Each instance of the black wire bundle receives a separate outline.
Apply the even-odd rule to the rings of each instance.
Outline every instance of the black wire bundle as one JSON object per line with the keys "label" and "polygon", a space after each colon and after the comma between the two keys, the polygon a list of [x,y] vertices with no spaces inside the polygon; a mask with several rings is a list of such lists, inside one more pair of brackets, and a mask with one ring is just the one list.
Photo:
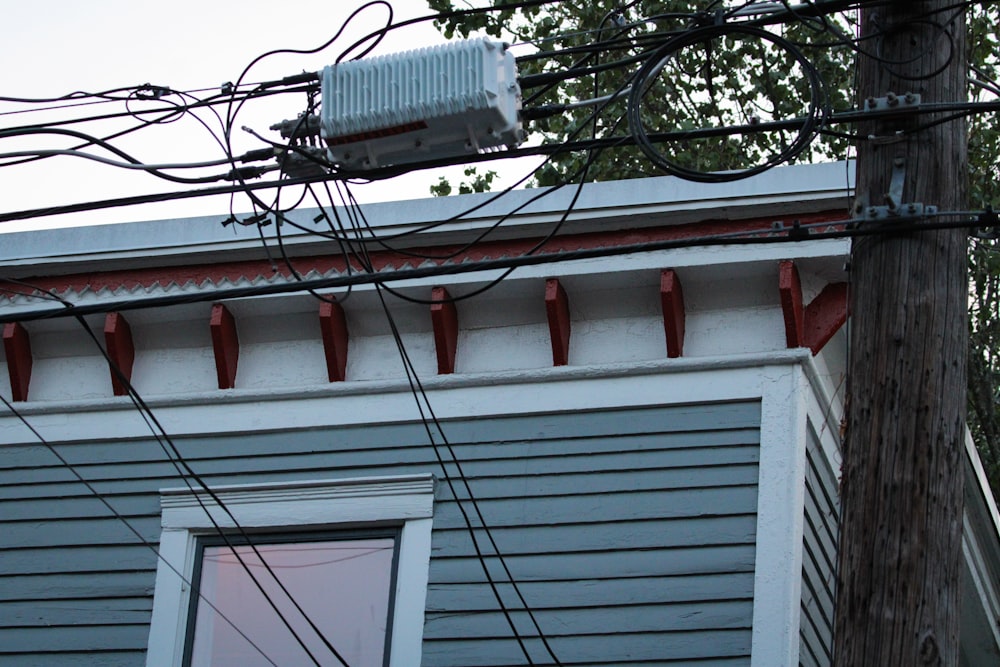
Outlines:
{"label": "black wire bundle", "polygon": [[[58,156],[71,156],[144,171],[172,182],[195,185],[230,179],[234,185],[77,205],[79,210],[225,192],[249,196],[254,212],[242,220],[230,209],[230,220],[256,226],[269,259],[281,261],[293,281],[284,285],[107,303],[83,308],[67,304],[53,311],[5,315],[0,322],[83,314],[308,289],[320,300],[334,298],[317,290],[346,289],[344,299],[355,285],[374,285],[388,322],[429,441],[468,530],[488,583],[528,664],[534,664],[496,584],[511,583],[552,661],[560,663],[499,551],[455,453],[415,371],[385,295],[427,303],[388,287],[395,280],[499,269],[504,273],[477,289],[451,298],[467,299],[493,287],[519,266],[698,245],[780,242],[880,233],[871,229],[841,228],[831,231],[802,226],[797,237],[772,233],[749,236],[724,236],[555,254],[545,253],[547,243],[564,229],[590,171],[604,152],[636,145],[651,163],[669,174],[699,182],[729,181],[747,177],[803,155],[817,135],[836,122],[857,123],[863,114],[850,110],[830,111],[822,78],[800,44],[766,27],[795,21],[830,41],[809,44],[826,48],[843,46],[877,56],[877,37],[873,47],[843,34],[827,16],[866,4],[858,1],[810,2],[755,18],[751,2],[731,10],[699,13],[656,16],[616,23],[614,31],[603,25],[582,36],[593,40],[521,57],[521,63],[569,58],[572,64],[522,77],[526,117],[542,118],[589,108],[559,143],[476,157],[481,161],[526,155],[544,155],[548,161],[580,152],[585,157],[552,188],[540,191],[470,240],[446,252],[418,250],[408,243],[413,235],[447,226],[502,198],[510,189],[491,196],[459,215],[398,234],[379,234],[368,222],[350,189],[351,180],[388,178],[412,169],[470,161],[465,157],[360,173],[349,173],[297,145],[265,141],[262,149],[234,156],[231,139],[241,110],[252,101],[275,95],[306,95],[302,124],[315,110],[316,81],[313,74],[254,84],[242,83],[257,62],[276,53],[316,54],[334,44],[357,14],[377,5],[389,10],[386,25],[343,48],[335,61],[366,56],[392,30],[421,21],[442,21],[508,9],[540,6],[564,0],[535,0],[496,7],[458,11],[393,24],[391,4],[376,0],[352,12],[335,36],[315,49],[270,51],[251,61],[234,84],[204,98],[147,84],[90,94],[81,92],[46,99],[4,98],[0,101],[33,104],[125,103],[126,111],[0,130],[0,139],[47,135],[70,137],[78,142],[67,149],[0,152],[0,168]],[[775,122],[668,132],[650,132],[642,112],[651,85],[679,50],[729,37],[761,41],[783,53],[805,74],[808,91],[805,115]],[[698,138],[749,134],[778,129],[795,131],[795,139],[753,166],[724,173],[699,171],[674,160],[662,146]],[[147,164],[113,145],[112,140],[150,126],[174,121],[193,115],[220,146],[223,157],[184,164]],[[452,261],[473,249],[523,207],[563,187],[576,184],[569,204],[552,228],[520,256],[471,264]],[[319,280],[304,280],[285,248],[283,224],[335,241],[347,275]],[[143,401],[118,369],[116,376],[126,387],[181,479],[193,489],[204,489],[223,510],[225,505],[183,458]],[[319,176],[250,184],[248,180],[282,168],[278,165],[244,167],[245,163],[271,159],[284,151],[303,155],[325,169]],[[569,103],[531,106],[568,81],[594,76],[594,99]],[[380,275],[371,252],[372,248],[446,264]],[[112,135],[98,136],[64,126],[127,117],[139,122]],[[320,209],[315,228],[293,222],[288,216],[309,196]],[[951,212],[923,228],[946,225],[982,226],[983,216]],[[655,19],[679,22],[675,29],[631,34],[631,30]],[[225,173],[192,177],[170,174],[175,170],[227,166]],[[919,113],[953,110],[957,116],[983,111],[983,105],[927,107]],[[0,221],[29,218],[69,209],[57,208],[0,215]],[[506,579],[498,583],[485,565],[487,556],[499,558]],[[282,188],[295,185],[303,188],[291,205],[281,205]],[[277,256],[273,258],[262,224],[273,220]],[[597,95],[597,77],[613,82],[606,99]],[[122,159],[116,160],[83,151],[90,146],[102,149]],[[201,110],[214,114],[217,130],[197,115]],[[947,19],[930,16],[921,19],[946,27]],[[273,200],[267,203],[256,191],[274,190]],[[616,8],[621,15],[641,3],[635,1]],[[311,187],[320,181],[325,189],[325,200]],[[342,664],[348,664],[327,640],[327,647]],[[962,11],[970,3],[956,3],[954,11]],[[626,54],[605,60],[608,52]],[[330,180],[341,201],[335,202]],[[479,541],[485,537],[489,553]]]}
{"label": "black wire bundle", "polygon": [[[720,25],[703,27],[688,31],[668,41],[653,52],[634,77],[627,109],[631,136],[649,160],[668,174],[698,182],[724,182],[747,178],[795,158],[809,146],[824,117],[822,86],[817,70],[799,49],[786,39],[760,28],[726,23]],[[751,38],[770,43],[786,53],[801,67],[807,78],[810,92],[807,115],[798,130],[795,140],[753,167],[729,172],[705,172],[688,168],[669,158],[651,140],[642,118],[641,111],[648,86],[662,68],[664,63],[685,47],[727,37]]]}

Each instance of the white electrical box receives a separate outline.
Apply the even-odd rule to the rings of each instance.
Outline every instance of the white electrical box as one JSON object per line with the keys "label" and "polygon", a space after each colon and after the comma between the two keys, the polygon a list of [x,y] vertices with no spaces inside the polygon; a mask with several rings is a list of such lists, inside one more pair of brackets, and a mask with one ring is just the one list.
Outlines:
{"label": "white electrical box", "polygon": [[504,44],[481,38],[461,41],[405,52],[331,65],[322,70],[321,135],[326,144],[329,160],[347,169],[366,169],[515,147],[521,143],[525,137],[519,116],[521,99],[514,59]]}

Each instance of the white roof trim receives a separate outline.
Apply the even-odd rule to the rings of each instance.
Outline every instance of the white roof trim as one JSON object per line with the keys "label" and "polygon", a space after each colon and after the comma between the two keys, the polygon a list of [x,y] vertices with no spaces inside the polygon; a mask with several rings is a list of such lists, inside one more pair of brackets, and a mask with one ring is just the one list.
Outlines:
{"label": "white roof trim", "polygon": [[[649,224],[682,224],[711,218],[740,219],[762,215],[796,215],[848,205],[848,197],[853,185],[853,162],[779,167],[749,179],[719,184],[692,183],[671,176],[586,184],[569,217],[577,231],[615,228],[614,220],[627,218],[629,228]],[[8,233],[0,247],[0,266],[11,268],[25,266],[40,274],[73,265],[156,256],[161,264],[177,263],[208,253],[246,253],[246,258],[259,258],[260,238],[256,228],[220,224],[228,216],[221,211],[215,216]],[[370,204],[362,207],[370,227],[387,234],[403,233],[448,219],[481,204],[487,205],[468,216],[421,234],[425,243],[447,243],[493,226],[500,217],[511,214],[501,229],[489,238],[520,236],[524,228],[557,221],[571,204],[576,185],[569,185],[528,203],[546,190],[532,189],[512,191],[487,204],[497,193],[492,193]],[[328,241],[286,226],[282,234],[285,247],[320,253]],[[301,208],[288,216],[293,222],[311,227],[318,210]]]}

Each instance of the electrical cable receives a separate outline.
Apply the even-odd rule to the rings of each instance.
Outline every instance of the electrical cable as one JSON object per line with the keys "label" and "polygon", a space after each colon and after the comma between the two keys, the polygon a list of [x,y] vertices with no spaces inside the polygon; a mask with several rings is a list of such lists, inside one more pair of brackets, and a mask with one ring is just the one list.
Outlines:
{"label": "electrical cable", "polygon": [[[454,464],[480,524],[510,584],[535,627],[538,636],[556,665],[562,665],[552,650],[533,613],[523,596],[494,538],[474,496],[460,461],[445,434],[442,425],[436,416],[403,341],[397,325],[383,294],[384,286],[376,282],[375,289],[403,364],[406,376],[431,447],[434,452],[453,497],[468,530],[477,557],[494,596],[523,654],[530,665],[534,663],[488,568],[472,522],[455,488],[453,477],[449,472],[433,433],[426,414],[430,414],[435,428],[449,453],[450,462]],[[367,251],[361,246],[358,258],[366,272],[373,274],[375,270]],[[363,213],[357,209],[357,219],[352,215],[352,225],[355,235],[362,235]],[[342,228],[343,233],[347,236],[347,230]]]}
{"label": "electrical cable", "polygon": [[[443,428],[433,411],[429,399],[421,383],[403,342],[401,335],[382,294],[382,287],[376,282],[376,291],[389,322],[395,343],[402,360],[408,383],[415,400],[421,420],[446,482],[465,523],[476,555],[493,594],[522,653],[530,666],[535,664],[511,616],[511,611],[505,604],[488,566],[471,520],[456,490],[453,477],[449,472],[446,463],[453,464],[465,488],[466,495],[472,505],[480,524],[507,579],[522,605],[521,609],[527,613],[535,628],[537,636],[557,666],[562,664],[558,659],[541,629],[533,612],[524,598],[494,538],[474,496],[466,474],[453,448],[445,435]],[[425,406],[430,417],[451,458],[448,462],[442,457],[423,406]]]}
{"label": "electrical cable", "polygon": [[[125,390],[130,399],[151,432],[167,459],[171,463],[218,534],[236,558],[275,613],[303,650],[317,667],[321,665],[268,593],[243,559],[189,480],[194,480],[198,485],[227,516],[275,583],[328,649],[345,667],[349,665],[305,612],[266,562],[245,530],[223,501],[190,466],[144,399],[137,392],[129,379],[98,340],[91,327],[82,316],[73,316],[108,363],[112,375]],[[50,298],[56,300],[69,310],[74,305],[50,291],[33,288]],[[4,281],[28,287],[34,287],[29,283],[5,277]]]}
{"label": "electrical cable", "polygon": [[216,289],[196,294],[177,294],[135,299],[113,300],[58,309],[29,309],[0,315],[0,323],[25,322],[64,317],[188,304],[209,301],[301,292],[311,289],[343,289],[365,285],[444,277],[462,274],[550,264],[562,262],[695,247],[710,247],[724,245],[755,245],[846,238],[958,228],[992,227],[993,223],[983,210],[939,212],[925,215],[925,219],[918,222],[905,218],[893,225],[874,227],[867,225],[871,221],[864,217],[804,224],[790,228],[765,228],[743,231],[596,248],[587,248],[550,253],[429,266],[381,272],[376,274],[356,274],[254,286]]}
{"label": "electrical cable", "polygon": [[[14,151],[0,153],[0,160],[5,160],[9,158],[32,156],[40,157],[67,156],[91,160],[117,167],[127,169],[151,171],[157,171],[167,169],[191,169],[228,164],[230,159],[226,158],[189,163],[173,163],[153,164],[138,162],[122,162],[80,151],[64,149],[33,149],[35,150]],[[9,165],[0,163],[0,167]],[[221,180],[222,177],[218,177],[213,180]]]}
{"label": "electrical cable", "polygon": [[[403,249],[391,246],[388,242],[394,238],[401,238],[402,234],[387,236],[376,236],[370,225],[365,221],[365,228],[371,236],[371,240],[387,250],[406,256],[435,260],[451,259],[467,251],[484,240],[512,216],[529,206],[547,196],[554,193],[579,178],[581,188],[590,167],[596,159],[596,155],[592,155],[574,172],[564,176],[559,184],[540,191],[509,211],[498,217],[497,221],[478,234],[471,240],[445,253],[429,253]],[[431,230],[445,224],[462,219],[486,205],[495,201],[531,177],[531,172],[499,194],[478,205],[469,208],[444,220],[426,224],[405,232],[406,236]],[[572,203],[557,225],[543,238],[532,252],[539,249],[556,234],[565,222],[572,208]],[[566,140],[571,140],[585,131],[591,119],[596,119],[607,103],[603,103],[590,117],[568,136]],[[579,195],[579,190],[573,198],[574,204]],[[545,164],[551,159],[551,155],[541,164]],[[359,206],[359,215],[364,216]],[[484,290],[476,290],[475,295]]]}
{"label": "electrical cable", "polygon": [[[82,317],[75,317],[109,364],[112,372],[149,426],[167,458],[175,467],[178,473],[213,526],[215,532],[223,541],[282,623],[312,662],[318,667],[322,665],[263,586],[200,496],[202,491],[226,514],[241,537],[251,549],[268,574],[302,618],[338,661],[345,667],[351,667],[301,606],[260,553],[252,539],[221,498],[187,462],[151,409],[100,343],[90,327]],[[195,490],[188,479],[194,479],[200,490]]]}
{"label": "electrical cable", "polygon": [[228,625],[238,634],[262,657],[274,667],[279,667],[277,663],[224,613],[210,600],[200,592],[199,587],[195,585],[174,565],[161,554],[158,547],[145,538],[137,528],[111,504],[109,500],[66,459],[26,418],[14,405],[0,394],[0,400],[9,412],[24,425],[47,450],[111,513],[113,517],[125,526],[142,545],[153,552],[159,561],[169,569]]}
{"label": "electrical cable", "polygon": [[[210,177],[193,178],[176,176],[161,172],[160,168],[182,168],[174,165],[161,166],[144,164],[136,158],[106,141],[84,133],[69,129],[52,127],[27,130],[20,130],[14,135],[5,130],[0,130],[0,139],[16,136],[39,134],[48,134],[69,136],[87,141],[89,144],[99,146],[124,159],[126,163],[121,163],[91,154],[75,151],[49,150],[22,151],[0,154],[0,159],[6,157],[23,157],[27,155],[42,157],[61,155],[69,155],[105,163],[113,166],[143,170],[162,179],[183,184],[203,184],[225,179],[227,174]],[[211,164],[226,164],[232,160],[227,159],[221,161],[193,163],[193,167],[211,166]]]}
{"label": "electrical cable", "polygon": [[[826,131],[818,127],[818,126],[822,125],[822,118],[823,114],[821,109],[824,105],[816,101],[817,97],[815,87],[813,87],[813,97],[811,101],[814,105],[810,107],[810,114],[803,123],[799,138],[807,134],[807,130],[810,132],[815,132]],[[565,108],[570,109],[579,108],[585,106],[597,106],[611,102],[621,96],[621,94],[613,96],[594,97],[594,99],[587,101],[582,101],[568,104]],[[654,62],[659,66],[663,61],[666,58],[670,57],[670,52],[668,51],[661,57],[657,58],[653,58],[646,60],[646,64],[640,70],[640,74],[645,70],[650,70],[645,73],[646,79],[656,75],[656,67],[649,68],[649,63]],[[288,257],[285,251],[284,244],[282,239],[280,230],[277,230],[276,235],[279,249],[283,258],[296,279],[302,278],[301,277],[292,265],[291,261]],[[352,250],[351,242],[347,242],[341,245],[341,249],[346,258],[350,254],[356,251],[365,252],[365,243],[370,241],[359,239],[355,241],[359,244],[357,248]],[[275,204],[271,207],[263,206],[263,203],[261,202],[262,207],[265,212],[278,212],[283,218],[284,214],[278,205],[278,200],[280,196],[280,187],[283,182],[279,182],[278,186],[279,190],[275,197]],[[165,165],[136,165],[134,164],[127,167],[129,168],[146,169],[146,171],[167,168],[181,168]],[[638,106],[638,103],[633,104],[632,99],[635,99],[637,89],[641,90],[643,86],[641,85],[636,85],[632,87],[632,92],[630,96],[630,111],[633,106]],[[717,174],[708,175],[701,172],[693,172],[696,177],[691,180],[698,180],[701,178],[707,178],[710,176],[714,177],[713,181],[721,177]],[[377,280],[372,282],[378,292],[379,296],[385,306],[384,298],[381,291],[384,285]],[[434,442],[434,435],[430,432],[429,427],[428,419],[423,415],[423,411],[421,409],[421,417],[428,429],[428,434],[431,439],[433,446]],[[606,70],[592,70],[588,71],[584,70],[578,70],[575,75],[581,76],[591,74],[595,74],[599,71],[608,71]],[[595,150],[595,146],[597,145],[597,139],[595,135],[589,143],[588,141],[590,148],[587,150]],[[746,32],[745,28],[741,26],[738,30],[733,28],[732,26],[728,26],[728,31],[722,31],[727,34],[734,31],[742,31]],[[789,156],[785,157],[778,162],[794,158],[794,156],[798,154],[791,150],[788,150]],[[364,40],[357,42],[346,50],[342,55],[349,53],[352,48],[364,43]],[[419,387],[419,378],[410,379],[411,389],[415,384]],[[461,502],[457,494],[456,494],[452,488],[452,494],[461,509]],[[928,127],[939,122],[947,122],[947,119],[943,120],[936,120],[923,126],[924,127]],[[333,224],[328,215],[324,211],[323,213],[332,230]],[[785,5],[786,9],[789,13],[794,13],[792,9],[786,1],[781,4]],[[312,193],[312,189],[308,186],[310,181],[305,181],[307,191],[313,194],[314,199],[316,193]],[[798,148],[794,142],[791,147],[800,152],[804,149],[804,145]],[[431,411],[431,417],[435,425],[440,429],[440,425],[437,421],[436,417],[434,417]],[[459,475],[468,486],[468,481],[459,468]],[[405,362],[406,356],[405,348],[401,348],[400,351],[404,358],[404,367],[406,366]],[[342,242],[341,235],[334,234],[333,238],[337,239],[339,244]],[[323,181],[325,186],[328,187],[328,180],[335,180],[339,188],[339,181],[334,179],[327,179]],[[746,170],[746,172],[739,172],[739,174],[744,174],[749,175],[749,173],[759,173],[752,170]],[[812,127],[808,124],[813,117],[814,113],[818,114],[818,118],[812,121]],[[423,394],[423,389],[421,385],[419,391],[423,396],[425,402],[427,399],[426,394]],[[224,164],[229,162],[232,158],[226,158],[221,161],[220,164]],[[368,229],[369,233],[375,235],[365,221],[364,226]],[[522,644],[522,649],[524,652],[530,663],[531,660]],[[661,55],[661,49],[656,49],[653,53],[656,55]],[[644,79],[640,77],[637,82],[637,84],[646,83]],[[345,263],[348,268],[348,272],[350,273],[351,262],[347,261]],[[822,236],[818,235],[811,236],[810,238],[827,238],[826,236]],[[352,282],[347,285],[349,289],[356,284],[362,284]],[[396,331],[397,342],[401,344],[401,340],[399,337],[398,331]],[[467,491],[470,498],[475,502],[471,495],[471,491],[467,486]],[[544,635],[541,634],[541,630],[537,628],[537,623],[536,628],[544,642]],[[413,369],[411,364],[408,368],[407,373],[408,378],[410,380],[409,369]],[[66,151],[60,151],[58,152],[53,152],[53,154],[66,154]],[[517,630],[513,627],[513,623],[511,621],[511,626],[517,637]],[[860,230],[855,230],[853,233],[857,235],[861,235]],[[807,231],[812,228],[806,226],[802,226],[801,229],[805,229]],[[285,211],[294,209],[297,205],[296,205],[283,210]],[[572,204],[566,212],[567,217],[572,208]],[[443,460],[442,462],[442,469],[447,473]],[[636,143],[643,147],[643,143],[637,140]],[[473,244],[468,244],[465,249],[471,248]],[[659,151],[654,148],[657,155],[662,155]],[[952,117],[959,117],[965,114],[957,114]],[[464,295],[460,298],[467,298],[472,295]],[[507,272],[514,270],[515,267],[510,267]],[[255,208],[257,207],[257,203],[261,200],[255,200]],[[762,168],[768,168],[773,164],[765,163],[769,165]],[[346,235],[346,230],[342,229],[342,234]],[[768,35],[774,36],[770,33],[766,33],[766,31],[761,31]],[[585,176],[587,166],[583,170],[584,176]],[[836,224],[834,223],[821,223],[827,225]],[[785,155],[785,152],[779,154],[779,157]],[[586,164],[592,164],[592,158]],[[362,221],[364,217],[359,214],[359,217]],[[445,443],[450,448],[450,446],[445,438]],[[440,433],[441,438],[444,438],[443,432]],[[430,403],[426,403],[429,410],[430,408]],[[417,392],[415,389],[414,392],[415,397],[417,396]],[[638,117],[638,111],[635,112],[637,119]],[[484,558],[480,554],[480,561]],[[458,464],[458,460],[454,459],[455,463]],[[807,5],[812,5],[815,3],[807,3]],[[803,22],[806,26],[811,24]],[[705,28],[699,28],[698,30],[705,30]],[[579,195],[579,187],[577,191],[577,196]],[[504,603],[500,602],[502,609]],[[281,226],[276,224],[276,229]],[[620,62],[617,66],[623,66]],[[302,196],[304,197],[306,191],[304,191]],[[334,207],[334,212],[336,215],[336,208]],[[418,406],[421,404],[418,398]],[[452,482],[449,476],[449,484]],[[473,534],[473,541],[475,542],[475,537]],[[736,175],[734,178],[743,176]],[[724,180],[731,180],[729,179],[724,177]],[[454,453],[452,451],[452,457],[454,458]],[[471,524],[470,525],[470,532],[472,531]],[[384,36],[384,31],[380,34]],[[922,228],[932,228],[926,226]],[[574,202],[575,204],[576,197],[574,197]],[[759,166],[753,169],[761,168]],[[494,549],[497,547],[494,543]],[[497,549],[497,555],[500,555]],[[695,40],[694,44],[699,40]],[[374,48],[373,44],[370,48]],[[635,63],[639,61],[631,61]],[[119,162],[119,166],[123,166]],[[527,606],[525,603],[525,607],[527,610]],[[815,110],[820,109],[820,112]],[[388,310],[386,315],[389,315]],[[552,656],[555,659],[554,653]],[[632,120],[630,114],[630,121]],[[869,115],[868,118],[873,117]],[[499,279],[502,280],[504,276]],[[241,187],[244,185],[242,182]],[[600,34],[599,30],[597,34]],[[691,35],[689,31],[688,35]],[[628,62],[623,64],[629,64]],[[649,136],[655,136],[654,134]],[[13,154],[7,154],[12,156]],[[949,215],[955,215],[953,213]],[[283,220],[279,220],[280,223]],[[324,298],[321,295],[320,298]],[[485,523],[483,523],[483,524],[485,528]],[[497,596],[499,601],[499,595]],[[522,598],[522,603],[524,602]],[[563,220],[565,220],[564,216]],[[437,452],[436,447],[435,450]],[[667,173],[674,173],[670,172]]]}
{"label": "electrical cable", "polygon": [[[828,136],[846,136],[828,129],[825,125],[829,122],[843,122],[848,114],[830,114],[822,110],[826,108],[825,93],[820,99],[820,103],[810,107],[811,114],[805,120],[804,131],[800,132],[797,139],[810,136],[808,131],[810,123],[817,124],[815,117],[817,113],[821,116],[826,115],[822,123],[818,123],[818,127],[813,128],[812,135],[821,134]],[[162,201],[166,199],[183,198],[190,196],[200,196],[204,194],[212,194],[220,192],[233,192],[246,191],[249,185],[245,179],[249,177],[255,177],[262,174],[257,169],[244,171],[234,170],[229,176],[238,181],[238,185],[230,189],[219,190],[209,189],[203,192],[180,195],[175,193],[166,195],[157,195],[147,199],[132,200],[137,203],[148,201]],[[826,14],[837,8],[852,5],[852,3],[822,3],[822,7],[814,3],[808,3],[801,9],[789,6],[786,1],[785,5],[784,14],[802,22],[804,14],[813,14],[825,18]],[[351,173],[339,172],[330,176],[334,178],[351,178],[357,176],[364,176],[368,178],[384,178],[399,173],[430,165],[435,163],[425,164],[420,163],[401,167],[393,167],[383,171],[369,172],[357,172]],[[477,156],[473,161],[478,161],[489,159],[512,157],[529,154],[555,154],[553,148],[541,148],[532,150],[507,151],[499,155],[491,155],[481,158]],[[69,212],[77,210],[88,210],[90,206],[72,205],[68,208],[42,209],[34,211],[18,212],[13,219],[27,219],[43,213]],[[654,142],[664,138],[672,139],[675,135],[679,139],[690,139],[700,135],[692,133],[659,133],[650,137]],[[568,103],[563,110],[564,111],[589,105],[593,105],[605,101],[604,97],[599,96],[592,100],[583,100]],[[652,155],[662,155],[662,151],[652,148],[641,139],[645,133],[643,128],[632,137],[632,141],[637,141],[646,152],[652,150]],[[703,172],[694,171],[690,174],[677,169],[667,172],[682,176],[693,177],[697,179],[717,180],[717,175],[705,176]],[[104,208],[110,206],[125,204],[124,200],[108,200],[93,208]],[[789,151],[785,151],[790,154],[784,157],[788,159],[793,159],[796,153],[801,148],[793,141]],[[762,131],[762,129],[749,129],[739,126],[732,126],[734,133],[744,133],[756,131]],[[397,29],[402,24],[394,24],[382,30],[378,30],[371,34],[376,36],[383,34],[390,29]],[[753,173],[753,171],[744,171],[730,173],[727,177],[733,179]],[[175,91],[160,87],[149,87],[150,90],[161,91],[162,94],[174,94]],[[718,132],[724,128],[712,128],[701,131],[701,136],[709,136],[713,131]],[[243,96],[241,103],[252,98],[261,91],[257,90]],[[772,157],[764,165],[781,161],[783,153]],[[592,144],[579,144],[574,148],[588,150],[595,146]],[[190,110],[197,105],[189,105],[185,107],[176,107],[173,111]],[[637,114],[636,109],[639,105],[633,104],[631,108],[633,120]],[[638,99],[635,87],[633,87],[630,99]],[[134,97],[139,94],[133,89],[127,97]],[[266,85],[277,85],[283,83],[283,80],[278,82],[271,82]],[[528,114],[532,113],[532,108],[526,108],[524,113]],[[740,23],[735,25],[740,30],[746,24]],[[969,3],[961,3],[956,7],[965,7]],[[617,145],[628,145],[625,143],[614,140]],[[649,59],[647,58],[645,67],[650,68]],[[776,20],[773,13],[767,20]],[[726,29],[719,26],[709,26],[719,28],[725,33]],[[438,164],[448,163],[447,159],[436,163]],[[230,97],[227,103],[232,104],[234,98]],[[778,127],[774,125],[767,125],[768,129]],[[279,181],[274,187],[284,183],[287,181]],[[154,92],[148,92],[144,94],[152,96]],[[242,88],[236,87],[233,94]],[[581,75],[583,72],[577,72],[573,75]],[[706,28],[695,28],[695,30],[703,30]],[[737,11],[744,11],[740,7]],[[875,118],[871,114],[868,118]],[[359,44],[365,41],[360,39]],[[748,9],[753,9],[751,4]],[[811,73],[807,67],[807,73]],[[308,159],[314,159],[311,155]],[[657,165],[662,168],[663,164]],[[307,90],[314,90],[313,87]],[[143,87],[138,90],[145,90]],[[687,34],[692,34],[689,30]],[[168,115],[171,110],[167,110]]]}
{"label": "electrical cable", "polygon": [[70,118],[58,121],[51,121],[39,124],[38,123],[5,128],[6,131],[12,131],[46,127],[78,124],[126,118],[131,118],[168,112],[172,114],[195,109],[207,108],[228,103],[234,96],[238,99],[257,99],[274,96],[308,91],[316,88],[316,84],[293,86],[283,90],[275,90],[256,88],[249,92],[241,93],[235,90],[231,93],[225,95],[221,94],[181,107],[175,105],[89,116]]}
{"label": "electrical cable", "polygon": [[[808,146],[817,128],[823,124],[824,111],[822,105],[821,81],[816,70],[800,50],[787,40],[765,30],[748,26],[724,24],[695,29],[669,41],[657,50],[636,73],[627,108],[630,131],[637,145],[650,160],[668,174],[696,182],[718,183],[736,180],[755,175],[794,158]],[[770,156],[763,162],[752,167],[729,172],[704,172],[684,167],[666,157],[651,141],[642,118],[641,109],[648,86],[659,73],[664,63],[683,48],[715,39],[716,38],[747,37],[769,42],[780,50],[786,52],[802,69],[810,87],[809,111],[795,140],[779,152]]]}
{"label": "electrical cable", "polygon": [[[315,657],[246,564],[199,495],[190,483],[189,478],[194,480],[198,485],[227,516],[268,573],[294,607],[328,649],[345,667],[349,665],[305,612],[270,567],[258,550],[250,537],[228,507],[209,485],[190,466],[144,399],[137,392],[129,379],[100,343],[90,326],[82,316],[74,316],[109,365],[112,375],[126,391],[128,396],[147,425],[168,460],[174,467],[180,478],[187,486],[217,533],[224,541],[275,613],[317,667],[322,665]],[[67,309],[72,309],[73,305],[50,291],[33,288],[59,302]],[[28,287],[34,287],[29,283],[4,277],[4,281]]]}
{"label": "electrical cable", "polygon": [[[587,158],[578,170],[564,180],[561,184],[550,189],[542,195],[530,198],[525,202],[506,214],[502,220],[521,210],[543,196],[567,185],[573,180],[579,180],[570,201],[563,210],[553,227],[540,239],[522,253],[521,257],[533,255],[542,249],[560,232],[575,208],[587,179],[588,171],[596,161],[600,153],[599,149],[590,152]],[[516,267],[511,267],[501,273],[498,277],[475,289],[456,296],[451,296],[443,302],[453,303],[471,298],[482,294],[498,285],[513,273]],[[417,303],[428,304],[439,303],[440,301],[427,301],[408,296],[393,290],[387,284],[380,287],[404,300]],[[447,258],[454,258],[458,254],[449,254]],[[495,225],[490,227],[487,231],[494,229]],[[472,248],[468,244],[466,249]],[[442,259],[438,257],[433,259]]]}
{"label": "electrical cable", "polygon": [[[350,667],[346,661],[305,611],[259,552],[253,540],[220,497],[189,464],[148,405],[135,389],[130,380],[102,346],[88,323],[80,315],[74,317],[108,363],[114,377],[126,391],[139,413],[146,422],[167,459],[175,468],[179,476],[191,492],[194,498],[212,524],[215,532],[224,542],[282,623],[313,663],[318,667],[322,665],[265,589],[215,518],[200,496],[202,491],[226,514],[241,537],[251,549],[268,574],[296,610],[326,647],[344,667]],[[194,479],[200,490],[195,490],[189,479]]]}

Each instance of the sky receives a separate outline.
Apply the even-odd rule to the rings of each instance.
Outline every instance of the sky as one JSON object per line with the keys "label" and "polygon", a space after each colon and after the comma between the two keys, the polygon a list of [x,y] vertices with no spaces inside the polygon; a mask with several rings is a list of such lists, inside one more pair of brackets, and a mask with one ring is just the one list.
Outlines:
{"label": "sky", "polygon": [[[53,97],[80,90],[92,92],[147,83],[183,90],[216,89],[226,81],[235,81],[248,63],[262,53],[279,48],[313,49],[332,37],[350,13],[364,4],[361,0],[289,0],[279,3],[256,0],[178,0],[158,4],[121,0],[51,0],[40,4],[2,0],[5,34],[0,43],[0,96]],[[64,204],[188,189],[192,186],[169,183],[144,172],[127,170],[61,155],[29,164],[0,167],[0,214]],[[174,123],[147,127],[112,142],[147,164],[212,160],[224,155],[207,130],[188,117]],[[229,196],[219,196],[1,223],[0,232],[48,227],[229,214]],[[261,81],[324,68],[349,44],[385,24],[388,13],[383,5],[364,10],[331,48],[319,54],[273,56],[251,70],[248,81]],[[361,203],[425,197],[442,172],[423,171],[389,181],[358,186],[353,191]],[[37,112],[41,106],[0,102],[0,130],[63,119],[73,114],[123,112],[122,102]],[[248,104],[237,120],[271,139],[280,140],[267,126],[298,114],[305,105],[304,95],[284,95]],[[391,53],[444,42],[430,22],[393,32],[373,53]],[[69,148],[73,139],[34,135],[1,140],[2,152]],[[392,0],[395,21],[429,14],[425,0]],[[129,119],[76,128],[92,133],[111,133],[135,122]],[[532,167],[502,161],[500,170],[510,183]],[[233,138],[237,152],[265,146],[239,130]],[[236,211],[249,211],[251,204],[244,197],[235,204]],[[446,172],[453,183],[461,178],[459,167]]]}

